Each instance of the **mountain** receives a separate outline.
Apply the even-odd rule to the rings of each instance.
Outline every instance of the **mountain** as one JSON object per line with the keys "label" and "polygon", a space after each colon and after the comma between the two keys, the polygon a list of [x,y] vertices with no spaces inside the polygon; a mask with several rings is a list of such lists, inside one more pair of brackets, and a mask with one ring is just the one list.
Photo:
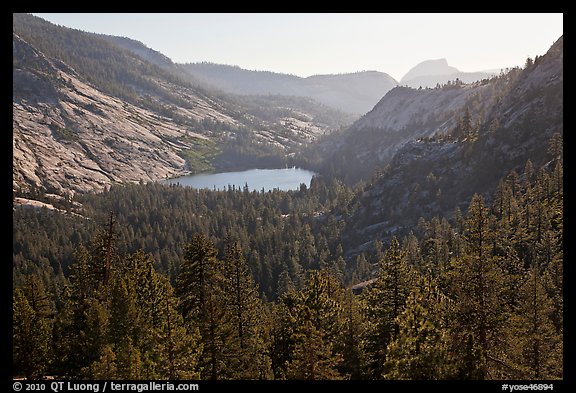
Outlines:
{"label": "mountain", "polygon": [[324,139],[318,144],[311,146],[309,151],[303,154],[306,158],[309,165],[324,173],[332,174],[351,184],[370,178],[376,169],[387,164],[398,150],[406,143],[412,140],[433,135],[439,132],[446,132],[453,128],[466,107],[473,109],[475,122],[481,112],[487,110],[496,98],[495,81],[494,83],[449,85],[442,88],[418,90],[400,86],[389,91],[372,110],[359,119],[343,132],[334,134]]}
{"label": "mountain", "polygon": [[456,68],[448,65],[447,59],[428,60],[420,63],[408,71],[401,80],[399,84],[415,88],[424,87],[434,87],[439,84],[442,85],[450,81],[458,80],[464,83],[471,83],[489,78],[498,73],[493,71],[465,72],[460,71]]}
{"label": "mountain", "polygon": [[442,58],[442,59],[431,60],[427,60],[420,63],[415,66],[408,71],[401,80],[400,83],[403,83],[416,77],[438,75],[447,75],[459,72],[455,67],[449,66],[446,59]]}
{"label": "mountain", "polygon": [[308,77],[304,79],[308,93],[306,95],[320,102],[343,111],[360,114],[364,114],[371,109],[383,95],[398,84],[392,77],[385,73],[374,71],[363,71],[354,73],[333,75],[316,75]]}
{"label": "mountain", "polygon": [[[66,64],[50,58],[15,34],[13,38],[13,179],[14,187],[25,188],[30,186],[47,189],[60,194],[70,191],[86,192],[101,189],[113,182],[155,180],[185,172],[185,160],[182,154],[196,144],[209,143],[209,138],[205,135],[192,131],[171,119],[96,89]],[[191,118],[201,119],[208,115],[216,116],[224,124],[234,125],[233,119],[217,111],[206,101],[197,99],[194,103],[197,107],[185,114]],[[189,99],[198,98],[188,95]]]}
{"label": "mountain", "polygon": [[148,62],[174,75],[182,80],[187,81],[194,85],[198,84],[181,66],[175,63],[169,58],[163,54],[155,50],[148,47],[139,41],[126,37],[122,37],[102,34],[98,34],[97,37],[107,41],[116,46],[127,50]]}
{"label": "mountain", "polygon": [[124,37],[101,35],[102,38],[135,54],[156,65],[166,71],[193,84],[208,90],[216,89],[225,93],[241,95],[273,95],[296,96],[311,98],[330,107],[350,114],[361,115],[370,110],[386,92],[399,83],[386,73],[374,71],[367,71],[345,74],[316,75],[304,78],[298,76],[267,71],[256,71],[243,69],[237,66],[218,64],[207,62],[179,64],[172,62],[169,58],[137,41]]}
{"label": "mountain", "polygon": [[[374,177],[369,185],[359,194],[349,207],[351,214],[343,219],[347,224],[344,237],[347,243],[358,251],[367,247],[371,239],[382,238],[392,233],[401,234],[414,227],[420,217],[430,218],[436,215],[450,217],[457,206],[464,211],[475,192],[490,200],[498,182],[512,171],[521,175],[528,160],[537,168],[544,165],[552,166],[554,157],[548,152],[549,143],[555,134],[563,135],[563,37],[560,37],[545,55],[536,58],[533,64],[521,70],[515,69],[483,85],[459,86],[451,94],[455,97],[466,97],[468,110],[474,121],[468,123],[466,132],[461,132],[462,122],[456,126],[447,114],[461,105],[445,108],[446,122],[433,127],[427,122],[410,138],[406,137],[379,176]],[[429,91],[401,91],[402,95],[411,95],[412,100],[426,97],[434,92],[444,99],[443,88]],[[360,120],[363,124],[370,120],[375,124],[394,123],[392,119],[382,117]],[[381,103],[389,108],[392,98],[400,93],[392,91]],[[441,122],[443,117],[437,113],[435,117]],[[454,98],[447,104],[459,102]],[[369,154],[379,154],[373,150]]]}
{"label": "mountain", "polygon": [[[214,169],[236,168],[245,165],[273,166],[284,165],[286,156],[318,137],[351,122],[350,116],[307,99],[284,97],[251,97],[243,100],[198,88],[182,77],[169,59],[157,53],[142,51],[139,56],[133,51],[140,46],[137,42],[122,38],[116,39],[57,26],[31,15],[13,14],[13,189],[41,188],[56,193],[99,191],[116,182],[152,181],[185,173]],[[132,50],[117,46],[114,41],[132,44]]]}
{"label": "mountain", "polygon": [[[469,116],[468,121],[475,127],[489,127],[492,117],[499,118],[504,116],[501,106],[505,97],[510,97],[514,90],[527,87],[520,87],[520,77],[530,73],[536,75],[542,68],[542,61],[539,57],[538,67],[521,70],[517,67],[503,74],[471,83],[465,83],[461,80],[447,83],[439,87],[418,89],[403,86],[399,86],[391,90],[376,104],[374,108],[356,121],[347,129],[322,139],[316,144],[309,147],[301,156],[306,165],[322,173],[335,176],[352,185],[361,180],[368,181],[376,170],[381,171],[404,145],[415,140],[452,132],[461,122],[465,116]],[[412,76],[422,72],[441,71],[446,68],[446,61],[429,62],[433,67],[415,67],[411,72]],[[545,77],[531,82],[543,91],[549,89]],[[550,49],[547,59],[553,56],[555,46]]]}
{"label": "mountain", "polygon": [[231,66],[203,62],[205,63],[188,63],[183,66],[194,79],[199,81],[206,87],[214,87],[230,93],[246,95],[254,94],[261,95],[274,94],[304,96],[309,97],[339,110],[356,114],[363,114],[370,110],[386,92],[398,84],[389,74],[375,71],[365,71],[349,74],[327,75],[317,75],[304,78],[296,76],[266,71],[254,71],[243,69],[237,66]]}

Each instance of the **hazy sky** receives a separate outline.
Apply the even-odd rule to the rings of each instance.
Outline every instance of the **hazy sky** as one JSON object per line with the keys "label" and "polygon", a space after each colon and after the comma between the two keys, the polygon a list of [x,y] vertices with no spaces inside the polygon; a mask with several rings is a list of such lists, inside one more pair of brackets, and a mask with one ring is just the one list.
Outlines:
{"label": "hazy sky", "polygon": [[68,13],[64,14],[34,14],[54,23],[87,31],[129,37],[137,40],[180,63],[206,61],[234,65],[253,70],[265,70],[305,76],[316,74],[342,73],[366,70],[384,71],[398,80],[419,62],[431,59],[446,58],[449,64],[463,71],[476,71],[524,65],[526,58],[544,54],[563,33],[563,13],[484,14],[369,14],[355,13],[327,14],[317,13],[235,14],[82,14]]}

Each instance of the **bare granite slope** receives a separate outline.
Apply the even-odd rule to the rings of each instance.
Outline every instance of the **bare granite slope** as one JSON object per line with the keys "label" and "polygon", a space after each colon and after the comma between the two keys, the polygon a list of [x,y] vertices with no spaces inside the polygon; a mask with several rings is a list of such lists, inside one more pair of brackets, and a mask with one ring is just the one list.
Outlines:
{"label": "bare granite slope", "polygon": [[[322,109],[316,104],[307,104],[304,109],[284,107],[286,103],[271,98],[253,106],[254,110],[245,107],[244,102],[214,95],[154,72],[141,76],[143,83],[133,82],[126,87],[137,99],[126,99],[113,95],[104,88],[88,82],[83,74],[62,61],[48,56],[18,35],[13,33],[13,189],[24,190],[34,187],[60,194],[80,192],[98,192],[113,183],[149,181],[215,168],[214,158],[225,153],[222,146],[233,146],[241,135],[244,144],[253,145],[257,154],[260,149],[288,155],[296,148],[332,131],[333,126],[322,120]],[[145,60],[118,50],[120,55],[129,57],[130,64],[150,69]],[[220,161],[234,165],[233,159],[224,158]],[[275,115],[263,118],[268,112]],[[76,32],[85,35],[90,33]]]}

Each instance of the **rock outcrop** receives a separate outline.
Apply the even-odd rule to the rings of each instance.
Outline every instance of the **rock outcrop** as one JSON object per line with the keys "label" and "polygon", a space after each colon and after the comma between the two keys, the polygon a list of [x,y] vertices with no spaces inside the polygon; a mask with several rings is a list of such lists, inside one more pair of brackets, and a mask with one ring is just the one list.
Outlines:
{"label": "rock outcrop", "polygon": [[269,97],[249,97],[241,99],[204,90],[184,81],[175,73],[164,70],[155,63],[174,64],[159,54],[133,53],[115,45],[114,41],[95,34],[59,27],[30,15],[15,14],[13,41],[13,189],[26,191],[32,187],[59,194],[99,191],[114,183],[153,181],[192,172],[219,168],[219,164],[233,167],[240,158],[246,161],[246,156],[285,158],[302,146],[344,124],[350,124],[349,116],[305,99]]}

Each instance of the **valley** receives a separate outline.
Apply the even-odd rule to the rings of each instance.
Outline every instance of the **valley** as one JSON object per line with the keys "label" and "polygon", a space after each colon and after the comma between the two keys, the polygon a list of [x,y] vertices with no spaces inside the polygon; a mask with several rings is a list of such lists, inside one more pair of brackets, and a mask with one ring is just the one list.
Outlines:
{"label": "valley", "polygon": [[[173,176],[210,170],[225,170],[242,166],[285,167],[287,157],[300,147],[351,122],[350,116],[325,107],[309,99],[274,96],[265,99],[255,96],[242,100],[232,97],[221,98],[214,94],[210,95],[145,61],[90,34],[64,30],[32,19],[31,24],[38,23],[57,37],[73,36],[79,43],[74,46],[64,47],[63,58],[77,59],[79,55],[90,58],[117,56],[116,69],[107,69],[97,62],[67,65],[60,59],[51,58],[16,33],[46,46],[46,51],[60,49],[43,41],[35,30],[19,29],[16,23],[13,41],[14,67],[14,154],[13,187],[25,189],[35,187],[59,193],[98,191],[115,182],[133,182],[158,180]],[[117,80],[107,78],[106,74],[117,75]],[[90,53],[76,53],[92,48]],[[16,16],[25,20],[32,16]]]}
{"label": "valley", "polygon": [[29,14],[14,14],[13,25],[13,352],[14,376],[36,379],[49,375],[71,379],[294,380],[443,380],[561,380],[563,376],[563,35],[527,64],[494,72],[462,72],[443,59],[423,61],[414,67],[398,82],[384,72],[370,71],[305,77],[203,62],[181,64],[131,38],[91,33],[59,26]]}

